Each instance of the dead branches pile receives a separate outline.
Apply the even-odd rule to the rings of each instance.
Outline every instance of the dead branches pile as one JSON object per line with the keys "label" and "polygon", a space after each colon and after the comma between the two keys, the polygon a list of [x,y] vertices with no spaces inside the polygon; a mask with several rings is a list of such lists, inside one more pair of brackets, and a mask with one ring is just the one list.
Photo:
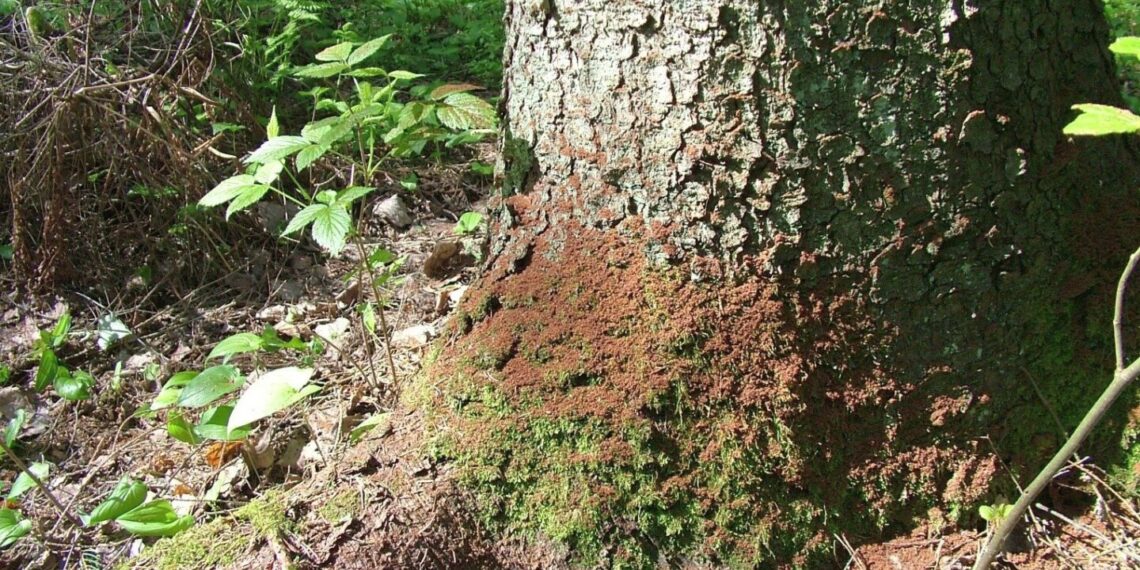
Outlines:
{"label": "dead branches pile", "polygon": [[[32,7],[0,20],[0,167],[8,189],[0,198],[0,210],[8,216],[17,285],[27,291],[44,292],[63,286],[97,282],[109,272],[134,271],[168,255],[153,249],[175,227],[186,222],[186,208],[209,187],[208,163],[220,161],[212,152],[208,118],[217,104],[201,90],[215,63],[208,22],[201,12],[202,0],[139,0],[85,1]],[[190,232],[201,242],[211,232],[193,229],[192,219]]]}

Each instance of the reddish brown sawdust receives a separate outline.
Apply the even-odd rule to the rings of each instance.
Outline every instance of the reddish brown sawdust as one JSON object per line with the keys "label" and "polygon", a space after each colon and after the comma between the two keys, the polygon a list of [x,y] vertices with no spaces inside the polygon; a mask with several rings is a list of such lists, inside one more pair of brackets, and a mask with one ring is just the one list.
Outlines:
{"label": "reddish brown sawdust", "polygon": [[[669,230],[626,220],[615,231],[603,232],[566,223],[535,238],[527,237],[529,198],[519,196],[508,201],[524,222],[510,233],[511,248],[468,293],[461,312],[472,316],[443,355],[434,370],[490,383],[526,413],[460,423],[465,445],[476,448],[513,424],[536,417],[594,419],[616,426],[610,433],[621,434],[623,423],[663,422],[652,413],[653,402],[680,381],[696,414],[694,432],[710,434],[697,448],[678,451],[710,462],[720,455],[724,442],[760,448],[786,461],[774,471],[793,488],[822,490],[826,502],[838,505],[844,488],[857,488],[872,509],[890,514],[903,489],[947,501],[974,501],[984,492],[996,466],[992,456],[968,435],[954,436],[951,418],[965,411],[959,399],[917,394],[918,379],[900,379],[882,365],[897,332],[891,324],[875,321],[848,283],[818,284],[809,291],[796,290],[765,274],[766,257],[758,254],[743,261],[751,280],[728,285],[720,262],[706,258],[692,263],[710,278],[707,284],[692,283],[685,272],[655,270],[647,266],[643,245]],[[663,482],[664,487],[692,493],[710,509],[719,498],[682,475]],[[791,445],[818,455],[809,461],[768,436],[763,428],[773,418],[785,425]],[[589,460],[618,459],[631,451],[617,435]],[[733,540],[710,523],[706,529],[710,542]],[[839,461],[839,468],[819,469],[817,463]],[[777,518],[779,513],[756,511],[758,517]],[[490,361],[492,371],[472,364]],[[596,489],[603,501],[611,490]],[[884,421],[887,409],[895,422]]]}

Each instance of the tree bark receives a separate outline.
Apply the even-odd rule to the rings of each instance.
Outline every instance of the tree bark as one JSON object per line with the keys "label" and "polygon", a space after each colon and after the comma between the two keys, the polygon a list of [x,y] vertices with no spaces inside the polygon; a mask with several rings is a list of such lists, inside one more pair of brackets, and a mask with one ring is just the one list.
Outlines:
{"label": "tree bark", "polygon": [[[494,527],[549,536],[568,545],[577,559],[644,566],[693,560],[749,566],[768,560],[812,566],[830,555],[833,532],[864,540],[927,518],[971,523],[974,507],[1009,485],[1002,459],[1021,477],[1061,440],[1033,382],[1070,428],[1102,386],[1111,365],[1111,282],[1135,241],[1135,155],[1120,141],[1072,142],[1060,135],[1074,102],[1119,102],[1098,1],[824,1],[820,2],[516,0],[508,2],[502,193],[495,205],[485,273],[467,294],[453,338],[425,379],[440,389],[424,399],[435,412],[438,452],[453,459]],[[1098,450],[1118,444],[1120,425],[1103,433]]]}

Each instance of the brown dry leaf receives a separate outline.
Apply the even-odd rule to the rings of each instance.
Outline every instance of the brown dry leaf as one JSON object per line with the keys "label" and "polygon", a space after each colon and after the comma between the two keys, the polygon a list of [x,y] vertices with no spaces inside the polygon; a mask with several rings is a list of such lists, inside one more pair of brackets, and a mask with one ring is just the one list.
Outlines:
{"label": "brown dry leaf", "polygon": [[227,463],[239,454],[242,448],[242,442],[216,442],[206,446],[205,452],[205,459],[208,465],[216,469]]}

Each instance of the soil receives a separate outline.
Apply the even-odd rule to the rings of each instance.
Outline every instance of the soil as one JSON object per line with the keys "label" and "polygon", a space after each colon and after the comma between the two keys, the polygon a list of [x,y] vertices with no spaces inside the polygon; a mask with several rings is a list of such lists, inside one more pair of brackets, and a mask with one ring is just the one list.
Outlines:
{"label": "soil", "polygon": [[[842,329],[806,336],[807,327],[823,329],[834,313],[858,313],[858,302],[838,294],[786,301],[780,292],[753,284],[712,294],[666,279],[650,282],[640,249],[574,228],[559,228],[561,257],[543,255],[553,243],[540,240],[515,254],[517,263],[494,265],[480,297],[454,302],[479,271],[482,236],[456,237],[452,231],[457,213],[471,208],[488,181],[472,182],[462,163],[423,170],[413,226],[404,230],[371,223],[364,240],[407,257],[400,284],[391,287],[390,322],[394,332],[422,328],[394,350],[398,381],[388,383],[382,349],[353,323],[315,363],[322,392],[304,404],[263,422],[245,445],[186,445],[170,439],[163,418],[135,415],[174,371],[202,368],[204,357],[222,337],[281,324],[285,313],[297,315],[282,329],[306,337],[344,317],[355,323],[354,305],[370,293],[351,283],[352,255],[330,261],[310,244],[272,251],[212,283],[181,290],[176,283],[106,285],[122,294],[73,295],[33,302],[8,296],[0,316],[0,356],[13,367],[10,382],[0,390],[0,406],[25,403],[32,417],[19,437],[21,456],[55,464],[46,484],[74,512],[89,512],[123,476],[143,480],[157,497],[179,500],[200,522],[228,519],[239,507],[282,488],[284,530],[251,537],[228,567],[237,568],[569,568],[572,557],[564,546],[526,533],[493,533],[482,526],[479,501],[460,482],[454,464],[432,458],[424,409],[400,401],[431,351],[421,335],[449,335],[443,342],[467,342],[457,331],[478,326],[486,343],[460,347],[455,360],[435,364],[462,370],[481,357],[516,405],[533,395],[563,394],[542,411],[548,417],[592,417],[615,423],[643,421],[679,376],[691,377],[695,406],[716,406],[726,401],[781,402],[798,444],[830,440],[838,447],[847,426],[811,426],[797,415],[804,388],[795,381],[816,365],[801,358],[806,340],[825,363],[861,341]],[[1078,497],[1063,519],[1046,514],[1024,540],[1028,552],[1007,555],[1007,568],[1137,568],[1140,526],[1130,499],[1115,496],[1097,480],[1063,492]],[[133,557],[155,540],[133,538],[111,524],[95,529],[75,528],[60,518],[42,492],[34,491],[12,505],[35,523],[33,536],[0,553],[0,565],[15,568],[76,568],[90,564],[153,567],[154,560]],[[850,536],[816,536],[833,547],[835,568],[967,568],[984,536],[983,530],[926,527],[884,542]],[[28,389],[36,369],[30,353],[40,330],[50,328],[65,311],[74,315],[76,332],[94,332],[98,318],[113,312],[135,335],[103,352],[89,336],[74,335],[60,352],[68,367],[90,371],[97,378],[96,399],[74,405]],[[978,458],[954,479],[964,500],[980,480],[1003,474],[984,450],[929,447],[904,450],[885,459],[873,449],[850,449],[852,476],[937,472],[951,454],[975,453]],[[819,391],[830,404],[868,413],[901,400],[907,392],[884,371],[864,367],[858,377]],[[764,358],[734,350],[733,337],[701,337],[708,319],[728,320],[752,343],[758,334],[769,349]],[[938,425],[953,421],[971,402],[943,397],[913,410]],[[716,355],[712,367],[757,371],[750,383],[728,382],[708,374],[689,357],[701,349]],[[620,461],[632,452],[616,438],[582,461]],[[686,451],[701,461],[718,455],[725,441],[697,441]],[[355,445],[345,435],[367,417],[390,414]],[[802,485],[812,473],[792,460],[780,466],[784,482]],[[733,439],[767,437],[740,423],[723,426]],[[604,264],[565,269],[556,259],[603,259]],[[276,353],[258,363],[269,368],[293,363],[288,356]],[[495,287],[503,271],[517,272],[509,289]],[[707,568],[693,560],[669,560],[665,566]],[[1101,516],[1078,508],[1095,497]],[[17,474],[6,461],[0,479],[11,482]],[[797,321],[806,328],[792,331],[777,324]],[[255,363],[240,357],[234,363],[248,371]],[[215,501],[201,499],[211,488],[219,491]],[[156,366],[158,383],[144,372]]]}

